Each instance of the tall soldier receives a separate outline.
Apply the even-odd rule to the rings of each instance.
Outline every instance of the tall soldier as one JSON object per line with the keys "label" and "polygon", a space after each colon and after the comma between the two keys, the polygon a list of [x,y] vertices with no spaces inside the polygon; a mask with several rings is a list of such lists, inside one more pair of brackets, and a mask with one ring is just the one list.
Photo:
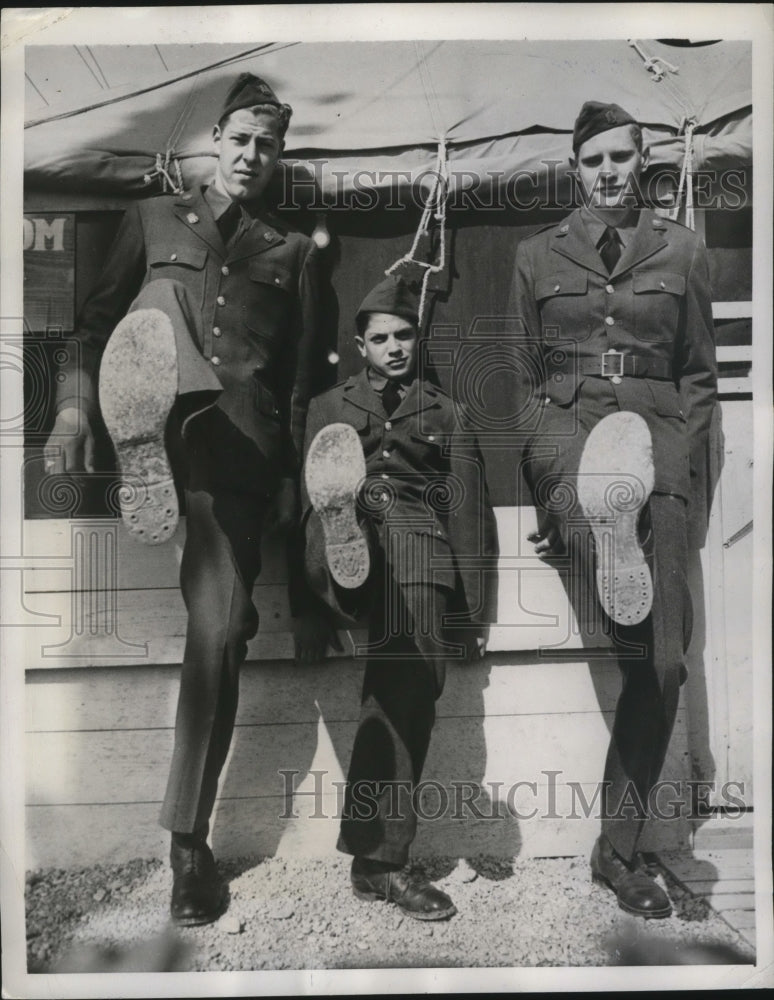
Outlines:
{"label": "tall soldier", "polygon": [[[289,230],[268,214],[262,197],[282,153],[291,111],[262,79],[243,72],[229,90],[213,138],[218,163],[212,184],[187,194],[160,197],[129,205],[99,280],[78,318],[80,366],[68,369],[59,388],[56,423],[46,450],[49,471],[92,471],[98,371],[100,408],[114,445],[123,477],[122,516],[136,539],[157,544],[172,536],[178,516],[176,484],[184,490],[187,530],[180,574],[188,621],[171,767],[160,823],[171,831],[172,917],[183,925],[211,922],[221,913],[227,895],[206,840],[219,777],[230,744],[237,705],[239,671],[259,619],[250,595],[260,570],[261,533],[267,518],[288,529],[297,517],[297,477],[313,373],[325,368],[319,331],[316,249],[311,239]],[[330,634],[321,619],[309,614],[297,620],[297,656],[309,660],[323,652]]]}
{"label": "tall soldier", "polygon": [[623,680],[605,767],[602,830],[590,860],[594,879],[612,888],[623,910],[646,917],[666,917],[672,911],[668,897],[640,868],[636,851],[650,792],[663,766],[685,670],[683,659],[690,636],[690,600],[686,580],[689,528],[699,537],[706,526],[706,457],[709,425],[716,398],[716,366],[707,260],[703,243],[693,232],[640,206],[639,179],[649,160],[637,122],[618,105],[586,102],[575,123],[572,162],[585,194],[585,204],[560,223],[523,240],[517,251],[510,314],[521,319],[526,331],[525,376],[521,384],[526,473],[540,516],[540,528],[531,538],[542,557],[566,548],[589,580],[595,568],[599,602],[612,622],[613,640]]}

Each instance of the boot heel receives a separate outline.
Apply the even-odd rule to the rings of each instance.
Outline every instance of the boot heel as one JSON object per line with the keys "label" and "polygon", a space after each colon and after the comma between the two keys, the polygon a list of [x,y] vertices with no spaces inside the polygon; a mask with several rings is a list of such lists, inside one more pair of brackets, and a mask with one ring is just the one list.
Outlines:
{"label": "boot heel", "polygon": [[375,901],[385,898],[380,894],[375,892],[358,889],[353,886],[353,894],[359,899],[369,901]]}

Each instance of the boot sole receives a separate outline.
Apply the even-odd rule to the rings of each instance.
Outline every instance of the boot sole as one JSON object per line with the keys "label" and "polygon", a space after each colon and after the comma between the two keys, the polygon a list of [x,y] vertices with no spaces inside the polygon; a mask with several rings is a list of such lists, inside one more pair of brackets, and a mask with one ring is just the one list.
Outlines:
{"label": "boot sole", "polygon": [[151,545],[163,543],[174,534],[179,514],[177,497],[164,442],[165,425],[177,393],[177,358],[174,334],[169,318],[159,309],[142,309],[129,313],[116,327],[105,349],[100,369],[99,392],[101,412],[115,449],[123,481],[118,496],[123,521],[130,534],[141,542]]}
{"label": "boot sole", "polygon": [[389,902],[396,906],[403,914],[413,919],[425,921],[431,921],[447,919],[457,914],[457,908],[453,905],[445,910],[437,911],[430,913],[424,913],[413,911],[403,907],[394,900],[388,900],[384,894],[360,890],[353,887],[353,893],[359,899],[366,901],[374,901]]}
{"label": "boot sole", "polygon": [[338,423],[325,426],[317,433],[310,446],[305,463],[305,482],[312,506],[319,515],[323,530],[327,563],[334,581],[344,589],[355,589],[365,584],[370,568],[370,557],[367,543],[356,517],[356,497],[358,488],[366,476],[366,465],[359,437],[355,429],[347,424]]}
{"label": "boot sole", "polygon": [[604,610],[613,621],[623,625],[635,625],[647,618],[652,606],[653,590],[651,574],[638,538],[638,519],[653,489],[654,473],[651,436],[646,422],[638,414],[625,411],[604,417],[592,430],[584,446],[578,473],[578,498],[595,540],[597,564],[596,576],[599,598]]}
{"label": "boot sole", "polygon": [[612,891],[616,896],[619,908],[632,915],[648,919],[661,919],[668,918],[672,913],[672,909],[671,905],[665,909],[645,911],[631,907],[621,901],[617,894],[616,890],[612,883],[600,874],[592,872],[592,882]]}

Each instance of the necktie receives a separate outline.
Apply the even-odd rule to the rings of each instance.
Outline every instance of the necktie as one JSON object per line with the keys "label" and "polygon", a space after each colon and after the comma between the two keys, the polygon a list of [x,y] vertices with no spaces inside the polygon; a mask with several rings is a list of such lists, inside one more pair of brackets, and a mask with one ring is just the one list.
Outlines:
{"label": "necktie", "polygon": [[239,229],[242,218],[242,210],[240,206],[237,202],[232,202],[223,214],[217,219],[217,226],[225,245],[229,247],[235,239]]}
{"label": "necktie", "polygon": [[607,226],[599,244],[599,250],[601,258],[607,269],[608,273],[612,273],[621,255],[621,248],[620,239],[616,229],[612,227]]}
{"label": "necktie", "polygon": [[395,380],[389,380],[382,392],[382,400],[384,408],[388,416],[391,416],[400,404],[401,400],[398,384]]}

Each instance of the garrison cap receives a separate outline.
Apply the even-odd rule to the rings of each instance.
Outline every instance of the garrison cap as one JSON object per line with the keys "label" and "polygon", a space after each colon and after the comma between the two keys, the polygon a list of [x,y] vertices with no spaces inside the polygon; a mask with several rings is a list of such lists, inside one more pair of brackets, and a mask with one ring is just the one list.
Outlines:
{"label": "garrison cap", "polygon": [[375,312],[396,315],[408,319],[417,327],[419,322],[417,297],[403,278],[392,275],[388,275],[385,279],[378,283],[366,296],[361,304],[356,317],[358,323],[365,314]]}
{"label": "garrison cap", "polygon": [[574,125],[572,147],[574,153],[589,139],[603,132],[628,124],[639,124],[631,115],[618,105],[613,103],[608,104],[592,101],[586,101],[583,105]]}
{"label": "garrison cap", "polygon": [[283,136],[287,129],[293,109],[287,104],[281,103],[268,83],[256,75],[244,71],[237,78],[228,91],[219,120],[223,119],[235,111],[260,105],[269,105],[277,109],[277,116]]}

